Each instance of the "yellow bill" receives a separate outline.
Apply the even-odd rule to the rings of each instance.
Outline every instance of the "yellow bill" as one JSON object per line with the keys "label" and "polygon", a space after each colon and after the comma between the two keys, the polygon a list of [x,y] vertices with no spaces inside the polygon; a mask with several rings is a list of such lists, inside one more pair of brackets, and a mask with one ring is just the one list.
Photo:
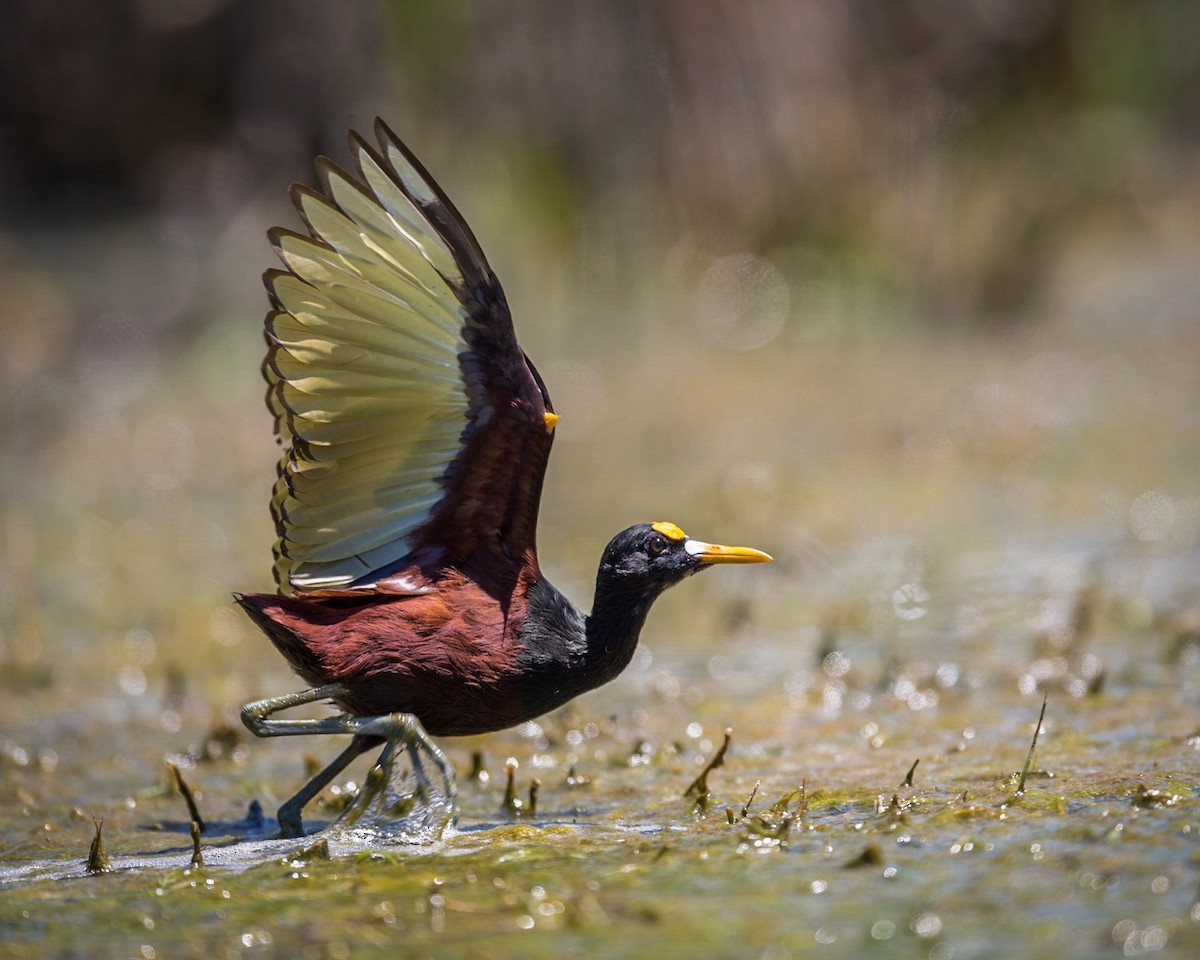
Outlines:
{"label": "yellow bill", "polygon": [[768,554],[755,548],[740,546],[728,546],[690,539],[685,543],[685,550],[705,563],[748,563],[769,562],[774,559]]}

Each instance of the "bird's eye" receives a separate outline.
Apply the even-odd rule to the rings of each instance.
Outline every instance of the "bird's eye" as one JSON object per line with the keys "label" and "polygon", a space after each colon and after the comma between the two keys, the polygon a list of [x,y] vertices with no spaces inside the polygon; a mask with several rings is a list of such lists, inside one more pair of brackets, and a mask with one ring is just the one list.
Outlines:
{"label": "bird's eye", "polygon": [[666,538],[658,534],[653,534],[647,542],[648,551],[653,556],[661,555],[667,548],[668,544]]}

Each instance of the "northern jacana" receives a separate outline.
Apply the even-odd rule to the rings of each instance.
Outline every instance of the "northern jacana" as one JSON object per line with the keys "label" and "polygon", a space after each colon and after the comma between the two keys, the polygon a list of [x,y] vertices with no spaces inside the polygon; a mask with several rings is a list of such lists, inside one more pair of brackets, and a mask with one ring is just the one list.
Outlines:
{"label": "northern jacana", "polygon": [[[339,733],[352,735],[351,745],[278,811],[283,835],[301,836],[301,809],[357,755],[385,740],[385,753],[406,746],[421,777],[419,748],[432,756],[453,796],[453,770],[427,735],[450,736],[493,732],[537,717],[616,677],[629,664],[650,606],[664,589],[713,564],[770,561],[761,550],[705,543],[667,522],[637,523],[612,538],[601,558],[591,615],[584,615],[541,574],[535,548],[537,509],[557,418],[542,380],[518,343],[503,292],[468,226],[422,166],[381,120],[376,122],[377,147],[350,133],[357,177],[322,157],[316,161],[322,192],[294,185],[292,197],[308,229],[306,235],[277,227],[268,234],[285,268],[264,274],[273,307],[266,318],[268,403],[284,450],[271,503],[277,533],[275,573],[279,594],[238,594],[237,601],[312,689],[246,705],[242,719],[257,736]],[[328,698],[344,712],[324,719],[268,719],[279,710]]]}

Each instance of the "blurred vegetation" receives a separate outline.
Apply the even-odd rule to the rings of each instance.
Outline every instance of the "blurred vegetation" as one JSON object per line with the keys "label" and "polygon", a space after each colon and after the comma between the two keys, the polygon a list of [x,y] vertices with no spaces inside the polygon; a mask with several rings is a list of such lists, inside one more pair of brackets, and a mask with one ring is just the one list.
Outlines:
{"label": "blurred vegetation", "polygon": [[[1168,0],[1000,0],[820,3],[815,0],[739,3],[392,2],[343,5],[309,2],[23,0],[10,15],[0,50],[0,81],[8,93],[2,118],[0,208],[20,236],[142,212],[174,221],[180,232],[217,231],[251,201],[278,202],[281,181],[306,178],[315,152],[342,157],[345,128],[384,113],[447,180],[494,194],[498,183],[553,249],[612,270],[637,269],[647,251],[683,242],[707,255],[748,250],[771,257],[799,284],[832,276],[875,289],[903,319],[954,325],[1022,320],[1035,308],[1062,253],[1084,233],[1153,234],[1196,205],[1196,156],[1200,122],[1200,10]],[[208,306],[194,300],[139,316],[139,325],[189,326],[188,309]]]}
{"label": "blurred vegetation", "polygon": [[624,523],[654,515],[729,524],[711,533],[796,551],[775,576],[796,577],[829,547],[895,530],[1122,517],[1136,495],[1163,489],[1186,541],[1196,513],[1196,258],[1200,235],[1200,7],[1161,0],[684,3],[432,2],[353,3],[213,0],[24,0],[8,7],[0,45],[0,278],[5,296],[0,357],[0,652],[14,677],[89,675],[62,667],[65,655],[85,650],[130,691],[143,681],[119,671],[187,659],[190,639],[205,637],[221,703],[269,692],[254,674],[229,677],[245,627],[224,604],[229,590],[267,585],[270,533],[265,506],[274,456],[258,378],[267,225],[296,222],[285,192],[290,180],[311,181],[315,153],[345,161],[344,133],[381,115],[415,148],[468,217],[507,288],[524,342],[566,414],[543,515],[558,530],[556,567],[584,604],[599,544]]}

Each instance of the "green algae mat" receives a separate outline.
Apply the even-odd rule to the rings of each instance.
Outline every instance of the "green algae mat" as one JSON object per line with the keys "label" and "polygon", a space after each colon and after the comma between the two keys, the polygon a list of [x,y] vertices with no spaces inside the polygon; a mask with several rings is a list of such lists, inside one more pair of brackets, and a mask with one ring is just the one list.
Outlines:
{"label": "green algae mat", "polygon": [[[953,559],[915,595],[893,598],[909,616],[883,648],[860,632],[870,613],[842,603],[814,636],[729,621],[709,629],[733,638],[700,660],[683,645],[641,656],[630,681],[509,734],[449,748],[461,776],[461,820],[445,839],[421,846],[356,844],[337,837],[270,840],[272,807],[304,778],[304,754],[332,754],[332,738],[298,747],[254,742],[188,702],[167,708],[153,698],[97,704],[90,716],[52,715],[52,690],[3,739],[4,841],[0,904],[5,956],[724,956],[848,955],[957,957],[1194,955],[1200,947],[1200,639],[1192,610],[1156,615],[1098,583],[1094,567],[1078,566],[1087,579],[1056,599],[1031,592],[1046,570],[1031,553],[996,557],[995,576],[955,583]],[[196,861],[180,782],[155,756],[171,742],[184,747],[173,760],[205,825]],[[351,776],[326,793],[313,813],[313,828],[328,824],[358,787]],[[1105,568],[1109,584],[1145,575],[1149,557],[1108,555]],[[1156,557],[1154,575],[1166,581],[1195,569],[1195,556]],[[102,860],[87,861],[101,819]],[[725,745],[722,762],[687,792]]]}
{"label": "green algae mat", "polygon": [[[628,389],[600,429],[574,393],[596,379],[555,377],[564,417],[546,491],[541,550],[547,573],[584,607],[604,538],[626,520],[669,518],[704,538],[753,543],[776,555],[777,563],[694,579],[668,594],[653,611],[634,662],[619,680],[530,725],[483,739],[442,741],[459,775],[461,816],[453,833],[425,845],[367,842],[330,829],[299,842],[272,839],[274,809],[345,744],[334,739],[254,741],[237,721],[242,702],[295,689],[296,680],[228,600],[231,590],[265,587],[270,539],[264,500],[274,455],[252,372],[260,347],[234,325],[196,344],[170,385],[152,373],[100,381],[42,454],[3,512],[7,564],[0,599],[0,957],[756,957],[1194,957],[1200,955],[1200,464],[1195,332],[1143,343],[1066,328],[1018,346],[912,339],[833,342],[746,360],[671,348],[689,370],[722,368],[745,385],[735,404],[704,396],[685,408],[663,402],[649,367],[620,373]],[[310,829],[332,825],[369,775],[364,757],[308,808]]]}

